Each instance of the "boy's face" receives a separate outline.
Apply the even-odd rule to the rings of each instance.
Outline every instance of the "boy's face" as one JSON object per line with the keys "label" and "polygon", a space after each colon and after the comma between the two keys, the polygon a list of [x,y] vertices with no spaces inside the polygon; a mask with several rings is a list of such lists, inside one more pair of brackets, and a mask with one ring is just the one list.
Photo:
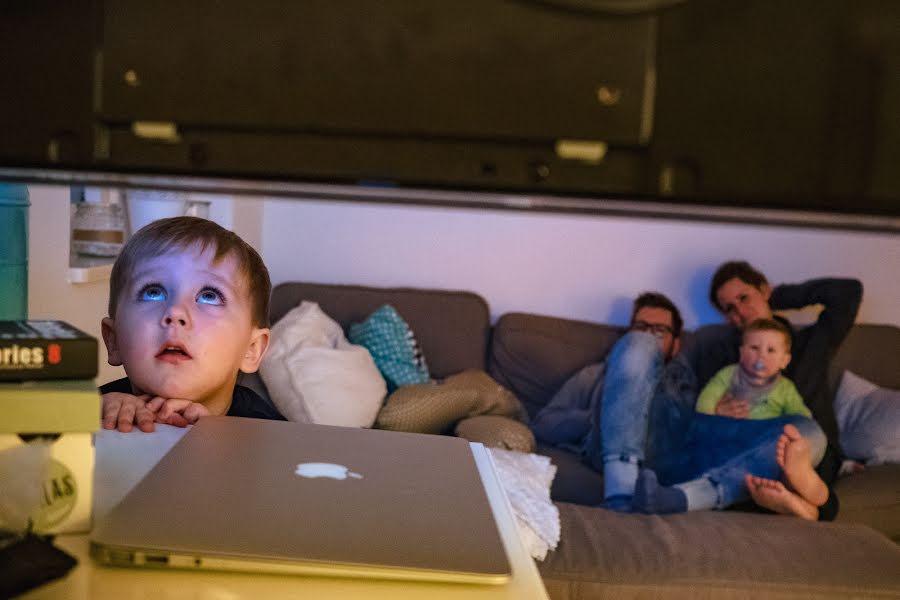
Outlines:
{"label": "boy's face", "polygon": [[744,334],[743,342],[740,348],[740,363],[745,372],[760,381],[766,380],[774,376],[787,366],[792,356],[787,351],[784,336],[781,332],[766,330],[755,330]]}
{"label": "boy's face", "polygon": [[145,393],[170,399],[185,399],[204,404],[212,414],[223,414],[230,403],[238,370],[255,372],[268,345],[269,330],[255,327],[251,319],[251,302],[246,280],[233,256],[229,255],[214,263],[214,249],[194,247],[139,261],[125,289],[120,292],[115,318],[103,318],[102,329],[111,365],[123,365],[136,393]]}

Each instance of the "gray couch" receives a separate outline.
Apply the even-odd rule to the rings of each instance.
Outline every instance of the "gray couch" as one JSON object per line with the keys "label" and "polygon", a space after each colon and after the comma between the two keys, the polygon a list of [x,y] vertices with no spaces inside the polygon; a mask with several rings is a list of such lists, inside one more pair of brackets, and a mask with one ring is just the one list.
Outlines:
{"label": "gray couch", "polygon": [[[559,450],[540,448],[558,467],[551,494],[560,511],[562,527],[561,543],[538,565],[551,598],[888,598],[900,597],[900,465],[883,465],[839,481],[836,487],[842,509],[835,523],[813,523],[781,516],[724,511],[709,511],[663,516],[619,514],[595,506],[602,497],[602,477],[572,455]],[[506,314],[492,328],[487,303],[474,293],[464,292],[299,283],[286,283],[274,289],[271,313],[275,321],[303,299],[313,301],[344,327],[361,320],[381,305],[389,302],[400,312],[416,335],[434,377],[441,378],[471,368],[483,369],[515,394],[531,416],[542,407],[569,376],[583,366],[601,359],[624,330],[606,325],[530,314]],[[844,368],[886,387],[900,388],[900,329],[892,326],[856,325],[835,360],[829,383],[834,391]],[[251,377],[243,382],[266,393],[259,380]]]}

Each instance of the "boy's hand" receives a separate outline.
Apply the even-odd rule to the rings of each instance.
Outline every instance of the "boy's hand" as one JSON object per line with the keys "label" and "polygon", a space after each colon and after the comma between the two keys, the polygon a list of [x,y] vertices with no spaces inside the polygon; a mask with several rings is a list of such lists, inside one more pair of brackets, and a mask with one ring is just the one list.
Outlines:
{"label": "boy's hand", "polygon": [[166,399],[159,397],[155,397],[146,406],[155,413],[156,422],[182,427],[196,423],[199,418],[203,416],[209,416],[211,412],[203,405],[189,400],[173,399]]}
{"label": "boy's hand", "polygon": [[117,392],[110,392],[102,395],[102,425],[104,429],[117,429],[123,432],[130,432],[136,423],[140,431],[149,432],[154,431],[155,410],[150,410],[147,405],[150,395],[136,396],[132,394]]}
{"label": "boy's hand", "polygon": [[726,393],[722,397],[716,405],[714,411],[716,415],[742,419],[749,418],[749,405],[746,400],[740,399]]}

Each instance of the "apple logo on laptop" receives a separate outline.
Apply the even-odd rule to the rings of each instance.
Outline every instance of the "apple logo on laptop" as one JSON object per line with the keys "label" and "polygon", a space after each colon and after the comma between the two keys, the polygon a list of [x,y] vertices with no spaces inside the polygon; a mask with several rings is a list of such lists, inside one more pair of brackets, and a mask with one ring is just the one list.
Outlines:
{"label": "apple logo on laptop", "polygon": [[343,465],[330,463],[299,463],[296,468],[295,474],[307,478],[315,478],[324,477],[339,480],[343,480],[349,477],[359,479],[363,478],[361,474],[350,471],[349,468]]}

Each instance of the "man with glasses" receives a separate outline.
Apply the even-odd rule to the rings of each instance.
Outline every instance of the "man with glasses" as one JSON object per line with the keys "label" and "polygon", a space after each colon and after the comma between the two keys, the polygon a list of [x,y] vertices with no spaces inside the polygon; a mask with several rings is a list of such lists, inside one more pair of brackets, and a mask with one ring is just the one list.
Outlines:
{"label": "man with glasses", "polygon": [[[594,468],[604,472],[604,490],[607,508],[629,510],[639,465],[644,462],[645,438],[655,438],[655,434],[648,436],[650,410],[634,407],[641,399],[656,395],[656,387],[669,391],[668,397],[675,398],[679,405],[677,413],[692,412],[697,386],[691,369],[682,361],[672,361],[679,354],[683,322],[679,310],[669,298],[657,292],[645,292],[634,300],[629,330],[614,346],[605,361],[589,365],[571,377],[544,408],[533,419],[531,426],[537,438],[543,443],[574,452]],[[662,377],[663,372],[670,372],[669,376]]]}

